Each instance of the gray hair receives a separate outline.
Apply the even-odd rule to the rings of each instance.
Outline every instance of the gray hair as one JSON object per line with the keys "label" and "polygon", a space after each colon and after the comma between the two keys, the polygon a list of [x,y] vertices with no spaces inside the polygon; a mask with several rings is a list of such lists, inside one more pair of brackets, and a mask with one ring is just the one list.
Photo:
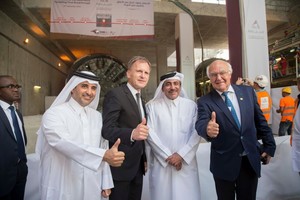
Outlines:
{"label": "gray hair", "polygon": [[148,64],[151,70],[151,65],[150,61],[146,58],[141,56],[135,56],[133,57],[132,57],[128,63],[127,67],[128,71],[136,61],[143,61],[147,63],[148,63]]}
{"label": "gray hair", "polygon": [[230,73],[231,75],[233,71],[231,64],[226,61],[222,59],[217,59],[215,60],[207,66],[206,71],[207,77],[210,78],[209,74],[209,70],[211,66],[211,64],[215,62],[216,61],[222,61],[227,65],[228,69],[228,70]]}

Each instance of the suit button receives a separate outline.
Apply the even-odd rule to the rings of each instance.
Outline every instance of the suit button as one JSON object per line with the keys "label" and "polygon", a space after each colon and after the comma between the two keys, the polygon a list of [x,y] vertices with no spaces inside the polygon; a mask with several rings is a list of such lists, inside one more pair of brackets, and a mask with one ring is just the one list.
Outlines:
{"label": "suit button", "polygon": [[243,140],[243,136],[241,136],[240,139]]}

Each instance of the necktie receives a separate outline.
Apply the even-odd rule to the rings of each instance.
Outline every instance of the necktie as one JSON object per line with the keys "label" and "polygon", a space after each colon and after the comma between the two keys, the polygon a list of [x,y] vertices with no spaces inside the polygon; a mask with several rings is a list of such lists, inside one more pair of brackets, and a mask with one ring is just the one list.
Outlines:
{"label": "necktie", "polygon": [[228,96],[228,90],[227,92],[223,92],[222,94],[225,98],[225,102],[227,106],[230,110],[233,117],[238,127],[240,128],[240,123],[237,116],[236,112],[231,101]]}
{"label": "necktie", "polygon": [[139,112],[140,116],[141,120],[142,118],[141,108],[140,101],[140,93],[136,93],[136,98]]}
{"label": "necktie", "polygon": [[17,140],[18,148],[18,155],[21,160],[26,160],[26,158],[25,149],[22,135],[18,122],[17,117],[15,113],[15,108],[12,106],[10,106],[9,109],[11,110],[11,114],[13,122],[14,132]]}

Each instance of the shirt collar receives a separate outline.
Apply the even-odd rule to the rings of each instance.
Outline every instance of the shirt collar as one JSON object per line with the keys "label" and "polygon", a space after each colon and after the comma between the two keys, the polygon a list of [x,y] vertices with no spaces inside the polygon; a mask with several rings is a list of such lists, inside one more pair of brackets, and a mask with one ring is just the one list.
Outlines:
{"label": "shirt collar", "polygon": [[135,97],[136,93],[141,93],[139,91],[134,88],[131,84],[127,82],[127,86],[134,97]]}
{"label": "shirt collar", "polygon": [[7,110],[10,106],[14,106],[15,105],[11,105],[4,101],[0,100],[0,106],[4,109],[2,110]]}
{"label": "shirt collar", "polygon": [[167,97],[165,96],[167,95],[163,95],[163,98],[165,102],[169,105],[175,105],[173,106],[177,107],[179,103],[179,99],[182,97],[178,96],[176,99],[172,100]]}
{"label": "shirt collar", "polygon": [[[232,93],[236,93],[235,92],[232,86],[230,85],[227,91],[228,92],[232,94]],[[222,95],[223,92],[221,92],[217,90],[216,91],[220,94],[218,95]]]}
{"label": "shirt collar", "polygon": [[68,103],[69,103],[69,104],[74,111],[79,115],[82,111],[83,110],[85,110],[85,107],[83,107],[75,100],[71,97]]}

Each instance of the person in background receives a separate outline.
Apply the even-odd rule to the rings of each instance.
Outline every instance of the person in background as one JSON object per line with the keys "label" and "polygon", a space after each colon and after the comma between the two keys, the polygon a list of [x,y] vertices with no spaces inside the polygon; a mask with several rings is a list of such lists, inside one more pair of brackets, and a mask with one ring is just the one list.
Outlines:
{"label": "person in background", "polygon": [[298,108],[294,117],[294,121],[293,132],[291,136],[292,155],[292,166],[294,171],[299,173],[300,176],[300,111]]}
{"label": "person in background", "polygon": [[114,184],[110,198],[110,200],[141,200],[143,181],[143,174],[145,174],[147,166],[144,140],[147,139],[149,130],[146,124],[146,115],[143,101],[141,99],[141,91],[147,84],[150,76],[151,64],[145,57],[135,56],[128,62],[128,68],[126,73],[128,81],[127,83],[111,90],[105,96],[103,104],[103,127],[102,131],[103,137],[109,140],[110,146],[114,144],[117,139],[121,138],[120,150],[124,151],[126,155],[126,158],[123,165],[119,168],[111,167]]}
{"label": "person in background", "polygon": [[182,86],[184,75],[177,72],[173,72],[163,75],[160,79],[160,83],[155,93],[154,97],[150,102],[146,104],[147,114],[148,118],[149,134],[147,141],[150,147],[150,155],[148,160],[149,164],[149,175],[150,193],[151,199],[176,200],[188,199],[189,200],[200,200],[200,187],[197,164],[196,157],[196,153],[200,140],[200,138],[195,129],[195,123],[197,119],[197,107],[196,103],[188,98]]}
{"label": "person in background", "polygon": [[267,120],[268,124],[270,124],[269,120],[270,120],[271,113],[272,107],[272,99],[270,95],[266,90],[265,87],[268,86],[269,82],[267,77],[264,75],[259,75],[255,77],[254,81],[250,81],[252,80],[246,78],[244,81],[242,78],[238,78],[237,82],[236,80],[236,85],[240,85],[244,83],[244,84],[249,85],[253,87],[255,91],[257,96],[257,100],[263,113],[266,120]]}
{"label": "person in background", "polygon": [[[270,55],[269,59],[269,66],[272,72],[272,78],[274,79],[280,77],[282,77],[281,71],[280,71],[277,63],[274,56]],[[270,54],[270,52],[268,53]]]}
{"label": "person in background", "polygon": [[288,65],[287,67],[288,64],[286,59],[284,55],[282,54],[279,56],[281,57],[279,62],[281,67],[281,73],[283,76],[287,75],[287,69]]}
{"label": "person in background", "polygon": [[299,76],[300,74],[300,47],[299,45],[296,49],[296,52],[294,58],[295,56],[296,61],[298,64],[298,72],[297,76]]}
{"label": "person in background", "polygon": [[27,140],[25,131],[23,118],[20,112],[14,107],[14,102],[20,100],[20,92],[21,86],[17,84],[17,80],[13,77],[8,75],[0,75],[0,200],[23,200],[28,171],[26,154],[25,147]]}
{"label": "person in background", "polygon": [[[294,103],[295,109],[295,115],[296,115],[300,102],[300,94],[298,94],[296,99],[295,100],[295,105]],[[297,79],[297,88],[300,93],[300,76],[298,76]],[[293,135],[293,131],[292,131],[290,139],[290,143],[292,147]],[[296,120],[295,121],[295,117],[294,115],[294,120],[293,124],[295,124]],[[295,131],[295,126],[294,129]]]}
{"label": "person in background", "polygon": [[289,95],[292,93],[292,89],[290,87],[286,87],[282,89],[282,97],[280,100],[279,107],[280,108],[276,110],[276,112],[281,114],[281,120],[279,126],[278,134],[279,136],[283,136],[287,134],[286,133],[289,135],[291,135],[293,123],[293,119],[295,112],[295,100]]}
{"label": "person in background", "polygon": [[80,72],[75,72],[50,107],[43,116],[37,139],[36,150],[37,154],[40,155],[40,191],[42,200],[98,200],[102,198],[106,198],[110,195],[113,184],[111,173],[109,165],[117,167],[122,165],[125,158],[123,152],[118,151],[119,140],[108,150],[108,142],[101,137],[102,119],[101,113],[96,110],[99,101],[100,91],[99,78],[89,71],[82,71]]}
{"label": "person in background", "polygon": [[[208,94],[198,99],[198,118],[196,124],[196,129],[202,137],[211,143],[210,167],[215,183],[218,200],[255,200],[256,198],[258,179],[261,175],[261,161],[265,164],[269,163],[272,156],[274,156],[276,146],[272,131],[267,122],[257,102],[257,98],[255,92],[252,87],[241,85],[240,86],[231,84],[232,67],[228,62],[221,60],[216,60],[207,67],[207,74],[214,89]],[[257,134],[261,138],[263,143],[262,148],[259,149],[257,145]]]}
{"label": "person in background", "polygon": [[[298,94],[296,99],[295,100],[295,109],[297,110],[299,106],[300,102],[300,94]],[[300,93],[300,74],[297,78],[297,88]]]}

